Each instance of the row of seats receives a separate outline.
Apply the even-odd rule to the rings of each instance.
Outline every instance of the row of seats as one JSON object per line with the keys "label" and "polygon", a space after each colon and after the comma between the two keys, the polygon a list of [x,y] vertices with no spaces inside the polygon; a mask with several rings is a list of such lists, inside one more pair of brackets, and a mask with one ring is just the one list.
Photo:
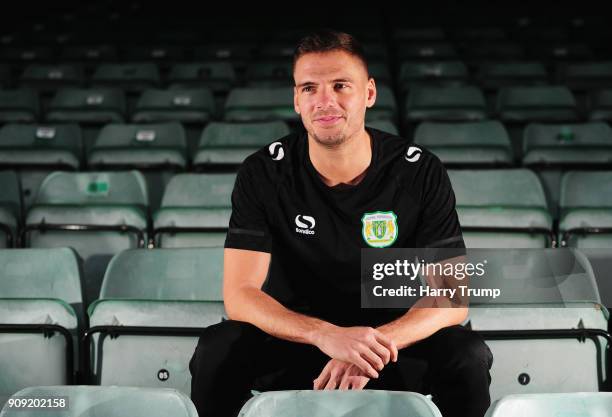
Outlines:
{"label": "row of seats", "polygon": [[[431,399],[418,393],[365,390],[344,392],[334,391],[285,391],[258,393],[244,405],[239,414],[240,417],[283,417],[289,415],[300,417],[310,415],[330,417],[397,417],[408,414],[414,417],[441,417],[440,412]],[[120,387],[56,386],[52,387],[31,387],[21,390],[12,397],[15,401],[26,398],[66,398],[66,404],[75,405],[54,412],[57,417],[73,417],[105,415],[140,417],[197,417],[198,413],[190,399],[176,390],[159,388],[155,389]],[[563,414],[571,410],[572,415],[578,417],[612,417],[612,393],[570,393],[566,394],[548,394],[514,395],[505,397],[492,404],[485,417],[537,417]],[[37,417],[41,415],[41,411],[29,412],[22,409],[5,407],[0,413],[0,417]]]}
{"label": "row of seats", "polygon": [[[112,256],[122,250],[144,246],[169,248],[223,246],[231,212],[231,194],[236,174],[180,174],[169,177],[159,208],[152,211],[144,175],[136,171],[119,172],[51,173],[43,181],[35,200],[22,221],[17,179],[13,172],[2,173],[4,189],[0,214],[0,246],[15,246],[18,235],[22,247],[73,247],[84,260],[87,298],[90,302],[97,298],[106,266]],[[449,174],[456,196],[459,217],[467,247],[528,248],[544,248],[554,246],[568,246],[586,249],[612,248],[612,200],[609,192],[612,181],[612,172],[569,172],[564,175],[560,192],[561,216],[558,225],[553,221],[540,180],[533,172],[525,169],[504,169],[500,170],[451,170]],[[596,271],[603,276],[606,265],[604,255],[602,264],[596,262]]]}
{"label": "row of seats", "polygon": [[[288,59],[249,62],[242,75],[230,62],[216,61],[174,64],[167,69],[167,74],[162,75],[159,66],[152,62],[143,63],[103,64],[90,69],[86,66],[70,64],[30,64],[23,70],[0,64],[0,84],[34,88],[47,93],[65,87],[82,87],[86,85],[127,85],[132,89],[158,88],[163,86],[180,87],[206,86],[217,92],[225,93],[235,86],[242,85],[257,87],[293,86],[292,61]],[[514,60],[506,62],[484,61],[476,63],[455,60],[421,61],[402,61],[397,71],[397,83],[403,93],[412,85],[420,83],[455,84],[476,84],[489,91],[511,85],[540,85],[550,83],[564,85],[573,90],[579,91],[612,86],[611,61],[558,63],[550,74],[543,62]],[[368,70],[379,84],[391,85],[393,80],[391,67],[383,61],[374,60],[368,63]]]}
{"label": "row of seats", "polygon": [[[79,258],[71,248],[0,250],[0,351],[0,403],[21,388],[36,384],[63,385],[78,381],[99,385],[175,388],[189,396],[190,390],[189,361],[203,327],[220,322],[225,316],[222,293],[223,248],[154,249],[135,249],[122,251],[113,257],[106,270],[99,297],[85,311]],[[498,303],[471,303],[469,319],[463,324],[481,333],[494,354],[491,390],[492,399],[498,399],[508,394],[583,391],[595,392],[603,388],[607,380],[607,352],[612,339],[607,331],[609,315],[602,303],[588,259],[579,251],[565,249],[485,251],[470,256],[483,256],[490,261],[490,271],[475,284],[508,291],[512,294]]]}
{"label": "row of seats", "polygon": [[[288,87],[248,87],[232,89],[219,109],[209,88],[147,89],[137,98],[134,109],[127,109],[125,92],[117,88],[101,87],[85,89],[71,88],[60,89],[45,106],[41,106],[39,98],[35,91],[27,89],[0,90],[0,122],[73,122],[97,124],[130,120],[134,122],[179,121],[186,123],[205,123],[214,118],[220,117],[227,121],[284,120],[298,124],[299,116],[294,112],[293,99],[293,89]],[[584,115],[571,91],[563,86],[502,87],[493,103],[489,104],[482,90],[474,86],[416,86],[411,89],[402,105],[402,115],[393,91],[385,85],[378,87],[376,104],[366,113],[366,120],[388,119],[414,123],[425,120],[468,121],[483,120],[491,116],[510,123],[545,122],[568,122],[582,119],[597,120],[610,120],[612,116],[612,90],[607,89],[595,91],[588,96]]]}

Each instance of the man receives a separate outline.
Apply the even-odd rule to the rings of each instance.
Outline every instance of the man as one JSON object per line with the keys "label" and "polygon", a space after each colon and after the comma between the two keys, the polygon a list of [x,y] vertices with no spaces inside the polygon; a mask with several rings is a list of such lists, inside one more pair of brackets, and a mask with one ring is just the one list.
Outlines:
{"label": "man", "polygon": [[[440,161],[428,151],[409,145],[406,140],[364,126],[365,111],[376,103],[376,85],[368,73],[362,49],[351,35],[331,31],[322,31],[301,39],[294,56],[294,105],[307,131],[280,139],[247,158],[239,171],[232,197],[232,210],[224,258],[224,301],[229,320],[204,330],[189,366],[192,374],[192,397],[200,416],[235,416],[249,396],[251,389],[376,389],[407,390],[431,393],[444,416],[483,416],[489,405],[491,353],[480,337],[459,325],[467,318],[467,308],[424,308],[418,303],[410,310],[360,309],[360,249],[368,247],[464,247],[450,182]],[[390,226],[374,239],[371,232],[372,219],[380,215]]]}

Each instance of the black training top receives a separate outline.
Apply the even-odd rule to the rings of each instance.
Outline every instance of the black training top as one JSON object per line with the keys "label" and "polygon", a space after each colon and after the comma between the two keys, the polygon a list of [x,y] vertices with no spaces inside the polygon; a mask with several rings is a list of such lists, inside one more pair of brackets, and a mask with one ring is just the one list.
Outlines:
{"label": "black training top", "polygon": [[464,248],[464,244],[455,208],[455,198],[445,169],[439,159],[425,149],[412,145],[405,139],[374,129],[366,128],[372,140],[372,161],[361,182],[353,186],[329,187],[321,179],[310,160],[306,132],[289,135],[263,148],[247,158],[240,168],[232,195],[232,212],[225,247],[266,252],[271,253],[271,264],[263,290],[288,308],[341,325],[380,325],[401,315],[404,311],[360,308],[360,249],[371,247],[421,248],[430,247]]}

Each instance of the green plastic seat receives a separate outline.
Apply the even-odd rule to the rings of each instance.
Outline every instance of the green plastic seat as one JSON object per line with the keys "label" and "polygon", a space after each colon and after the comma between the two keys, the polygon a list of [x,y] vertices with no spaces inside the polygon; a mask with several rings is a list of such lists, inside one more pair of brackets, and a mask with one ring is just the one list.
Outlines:
{"label": "green plastic seat", "polygon": [[379,119],[377,120],[369,121],[365,124],[369,127],[389,133],[395,135],[399,135],[399,131],[396,125],[390,120]]}
{"label": "green plastic seat", "polygon": [[231,195],[236,178],[236,174],[180,174],[173,177],[166,187],[160,208],[154,215],[153,222],[156,246],[169,248],[176,247],[200,247],[223,246],[231,212]]}
{"label": "green plastic seat", "polygon": [[63,50],[61,56],[62,61],[73,62],[79,64],[87,64],[90,66],[95,63],[117,61],[117,51],[115,47],[111,45],[75,45],[73,46],[66,46]]}
{"label": "green plastic seat", "polygon": [[82,165],[82,133],[79,126],[72,124],[49,125],[16,124],[10,123],[0,128],[0,165],[9,166],[17,170],[20,180],[24,207],[29,208],[35,199],[40,184],[49,173],[57,169],[70,170],[78,170]]}
{"label": "green plastic seat", "polygon": [[600,122],[577,124],[547,124],[531,123],[524,129],[523,144],[523,165],[568,166],[575,165],[612,166],[612,130],[608,124]]}
{"label": "green plastic seat", "polygon": [[394,39],[398,41],[416,42],[419,41],[441,41],[445,39],[446,35],[443,29],[438,27],[423,27],[399,28],[399,27],[394,29],[393,34]]}
{"label": "green plastic seat", "polygon": [[324,391],[304,390],[302,391],[280,391],[263,393],[256,395],[245,404],[239,413],[239,417],[256,417],[279,416],[308,417],[376,417],[411,416],[418,417],[443,417],[433,402],[419,393],[376,390],[346,391]]}
{"label": "green plastic seat", "polygon": [[555,61],[580,60],[585,61],[592,58],[593,54],[592,50],[588,45],[581,43],[576,43],[557,42],[550,44],[551,43],[538,44],[536,43],[530,50],[531,55],[540,59],[544,59],[548,61]]}
{"label": "green plastic seat", "polygon": [[91,124],[101,124],[115,122],[123,122],[126,111],[126,101],[124,93],[120,90],[116,89],[102,88],[80,89],[71,88],[59,90],[50,103],[46,116],[46,121],[59,123],[72,122]]}
{"label": "green plastic seat", "polygon": [[21,75],[19,81],[21,86],[35,89],[44,92],[54,91],[60,88],[71,87],[77,87],[83,83],[83,75],[79,68],[72,65],[46,65],[34,64],[27,67]]}
{"label": "green plastic seat", "polygon": [[594,89],[608,88],[612,87],[612,61],[602,61],[598,62],[576,62],[559,64],[557,67],[557,77],[560,83],[573,90],[586,91]]}
{"label": "green plastic seat", "polygon": [[282,88],[236,88],[231,90],[226,102],[224,120],[234,122],[247,122],[279,120],[299,122],[299,115],[295,112],[293,104],[293,88],[284,87]]}
{"label": "green plastic seat", "polygon": [[293,87],[294,83],[293,78],[293,66],[291,60],[284,59],[286,60],[273,60],[255,61],[247,66],[246,78],[247,86],[268,88],[273,87]]}
{"label": "green plastic seat", "polygon": [[143,46],[129,46],[122,49],[122,54],[125,59],[137,62],[156,62],[165,63],[183,60],[185,59],[185,52],[184,47],[172,45],[145,45]]}
{"label": "green plastic seat", "polygon": [[208,87],[214,93],[226,93],[233,87],[236,82],[236,75],[233,66],[227,62],[204,62],[200,63],[194,63],[176,64],[171,69],[168,77],[168,81],[172,87],[179,88]]}
{"label": "green plastic seat", "polygon": [[0,90],[0,123],[8,123],[12,122],[23,123],[31,123],[36,121],[39,117],[39,100],[37,95],[32,89],[18,89],[14,90]]}
{"label": "green plastic seat", "polygon": [[377,41],[367,41],[362,43],[364,54],[368,61],[368,66],[371,67],[373,63],[377,62],[382,63],[387,61],[389,56],[388,47],[386,43]]}
{"label": "green plastic seat", "polygon": [[502,124],[497,121],[482,121],[480,122],[450,123],[430,122],[423,122],[417,128],[414,135],[414,142],[422,145],[437,155],[444,164],[449,165],[510,165],[513,161],[513,154],[508,133]]}
{"label": "green plastic seat", "polygon": [[471,42],[464,47],[464,53],[467,59],[478,62],[478,61],[489,60],[519,60],[524,58],[525,54],[524,48],[519,44],[514,42],[499,40],[500,41],[480,42]]}
{"label": "green plastic seat", "polygon": [[237,123],[215,122],[208,124],[202,133],[199,145],[193,160],[193,166],[221,164],[237,165],[242,163],[246,157],[266,145],[289,134],[290,130],[286,123],[282,121],[271,121],[269,122]]}
{"label": "green plastic seat", "polygon": [[608,121],[612,120],[612,89],[604,89],[602,90],[595,91],[589,95],[589,111],[588,118],[593,121]]}
{"label": "green plastic seat", "polygon": [[461,27],[454,31],[453,36],[456,40],[475,42],[492,41],[494,42],[506,39],[507,35],[503,28],[496,27]]}
{"label": "green plastic seat", "polygon": [[526,86],[547,84],[548,76],[545,66],[538,62],[527,61],[513,62],[505,62],[485,63],[480,66],[478,75],[479,83],[482,87],[488,90],[493,90],[509,86]]}
{"label": "green plastic seat", "polygon": [[500,90],[497,100],[497,111],[500,119],[505,122],[523,123],[532,121],[549,122],[563,122],[572,121],[577,119],[577,113],[576,102],[571,92],[567,87],[561,86],[533,86],[529,87],[507,87]]}
{"label": "green plastic seat", "polygon": [[1,417],[86,417],[109,416],[152,417],[198,417],[197,410],[187,395],[172,389],[158,389],[127,387],[71,386],[43,386],[26,388],[15,394],[13,398],[66,398],[68,406],[66,409],[46,409],[29,410],[5,408],[0,414]]}
{"label": "green plastic seat", "polygon": [[[202,328],[220,322],[225,316],[222,293],[223,248],[145,249],[123,251],[112,259],[106,272],[99,300],[89,307],[90,327],[109,326],[120,333],[119,337],[109,337],[108,331],[91,334],[93,352],[91,363],[95,383],[102,385],[121,385],[145,387],[174,388],[188,395],[191,381],[188,364],[195,348]],[[152,334],[148,335],[121,334],[121,329],[127,326],[149,328]],[[168,333],[165,328],[190,328],[183,336]],[[124,367],[127,360],[129,367]]]}
{"label": "green plastic seat", "polygon": [[455,59],[457,56],[457,52],[453,45],[449,43],[428,41],[430,42],[415,42],[399,44],[397,47],[397,55],[400,60],[444,60]]}
{"label": "green plastic seat", "polygon": [[366,121],[368,122],[376,120],[397,120],[397,103],[392,89],[385,85],[379,85],[377,88],[377,94],[376,101],[373,107],[366,110]]}
{"label": "green plastic seat", "polygon": [[576,392],[574,393],[552,394],[548,393],[538,394],[521,394],[507,396],[500,399],[491,405],[485,417],[530,417],[553,416],[569,415],[577,417],[608,417],[612,416],[612,393],[596,392]]}
{"label": "green plastic seat", "polygon": [[[84,269],[86,300],[89,302],[97,298],[104,271],[108,262],[113,255],[124,249],[144,246],[146,241],[147,215],[149,200],[144,176],[135,170],[123,172],[98,172],[76,173],[56,172],[49,175],[42,183],[35,202],[26,216],[27,231],[25,242],[28,247],[48,248],[65,246],[74,248],[84,261]],[[59,225],[76,225],[71,230],[58,230]],[[77,230],[85,226],[94,227],[84,230]]]}
{"label": "green plastic seat", "polygon": [[[470,285],[473,289],[482,288],[500,289],[500,297],[495,300],[470,302],[469,325],[472,330],[481,332],[494,357],[491,373],[492,380],[490,390],[492,401],[511,394],[544,393],[560,393],[580,391],[599,391],[608,377],[606,373],[606,353],[609,343],[599,334],[607,332],[609,311],[602,305],[592,267],[584,254],[574,250],[557,248],[538,250],[524,249],[481,250],[481,255],[468,252],[471,262],[487,261],[486,274],[479,278],[470,280]],[[584,339],[571,334],[585,328]]]}
{"label": "green plastic seat", "polygon": [[1,88],[5,88],[10,84],[11,80],[11,71],[9,66],[8,65],[0,64],[0,86]]}
{"label": "green plastic seat", "polygon": [[237,42],[233,43],[229,42],[222,42],[205,45],[200,47],[196,47],[194,51],[194,58],[197,60],[206,60],[225,61],[229,62],[237,68],[244,68],[251,59],[253,55],[254,45],[248,42]]}
{"label": "green plastic seat", "polygon": [[403,62],[400,69],[399,82],[402,90],[407,91],[412,87],[419,84],[438,85],[456,85],[461,84],[467,80],[468,73],[467,68],[463,62],[459,61],[420,62],[416,61],[411,61],[407,62]]}
{"label": "green plastic seat", "polygon": [[21,222],[21,214],[22,206],[21,202],[19,181],[17,175],[14,171],[0,171],[0,187],[3,191],[0,195],[0,248],[13,247],[17,240],[17,234],[18,228]]}
{"label": "green plastic seat", "polygon": [[132,117],[132,121],[138,123],[148,123],[155,122],[176,121],[188,124],[203,124],[209,121],[215,112],[215,105],[213,96],[210,90],[206,88],[190,89],[181,89],[162,90],[158,89],[147,90],[143,92],[138,101]]}
{"label": "green plastic seat", "polygon": [[50,47],[39,46],[41,47],[31,47],[26,46],[22,47],[5,47],[0,55],[4,62],[11,62],[23,64],[27,63],[48,61],[53,58],[54,54],[53,49]]}
{"label": "green plastic seat", "polygon": [[129,93],[136,93],[151,88],[157,87],[161,81],[158,67],[153,63],[126,63],[124,64],[103,64],[98,66],[91,78],[91,85],[95,87],[111,87],[120,88]]}
{"label": "green plastic seat", "polygon": [[[0,330],[0,367],[4,370],[0,374],[0,407],[13,394],[24,387],[40,384],[56,385],[72,383],[75,366],[78,362],[78,352],[79,330],[83,330],[85,321],[81,283],[80,267],[76,254],[69,248],[55,249],[0,249],[0,324],[24,325],[21,329],[34,326],[31,332],[24,332],[5,330]],[[65,334],[57,330],[47,335],[43,334],[43,328],[48,325],[59,326]],[[73,363],[68,362],[68,343],[72,343]]]}
{"label": "green plastic seat", "polygon": [[466,121],[481,120],[486,118],[486,104],[485,99],[480,89],[472,86],[450,86],[446,87],[426,86],[416,86],[410,91],[406,101],[406,112],[404,116],[407,121],[412,123],[427,120],[452,121]]}
{"label": "green plastic seat", "polygon": [[460,223],[463,229],[466,246],[473,248],[543,248],[551,245],[550,239],[552,231],[552,219],[549,213],[543,187],[538,178],[532,171],[525,169],[497,169],[495,170],[449,170],[449,175],[456,198],[456,205]]}

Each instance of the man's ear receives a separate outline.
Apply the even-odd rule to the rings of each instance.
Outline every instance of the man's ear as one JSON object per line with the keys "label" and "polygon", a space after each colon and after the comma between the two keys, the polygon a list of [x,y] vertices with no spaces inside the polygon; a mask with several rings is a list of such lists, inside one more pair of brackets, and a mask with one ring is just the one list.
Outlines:
{"label": "man's ear", "polygon": [[298,91],[297,86],[294,86],[294,94],[293,98],[294,104],[294,109],[297,114],[300,114],[300,110],[297,98],[298,98]]}
{"label": "man's ear", "polygon": [[367,108],[371,108],[375,103],[377,95],[376,87],[375,83],[374,78],[370,77],[368,80],[367,87],[366,106]]}

